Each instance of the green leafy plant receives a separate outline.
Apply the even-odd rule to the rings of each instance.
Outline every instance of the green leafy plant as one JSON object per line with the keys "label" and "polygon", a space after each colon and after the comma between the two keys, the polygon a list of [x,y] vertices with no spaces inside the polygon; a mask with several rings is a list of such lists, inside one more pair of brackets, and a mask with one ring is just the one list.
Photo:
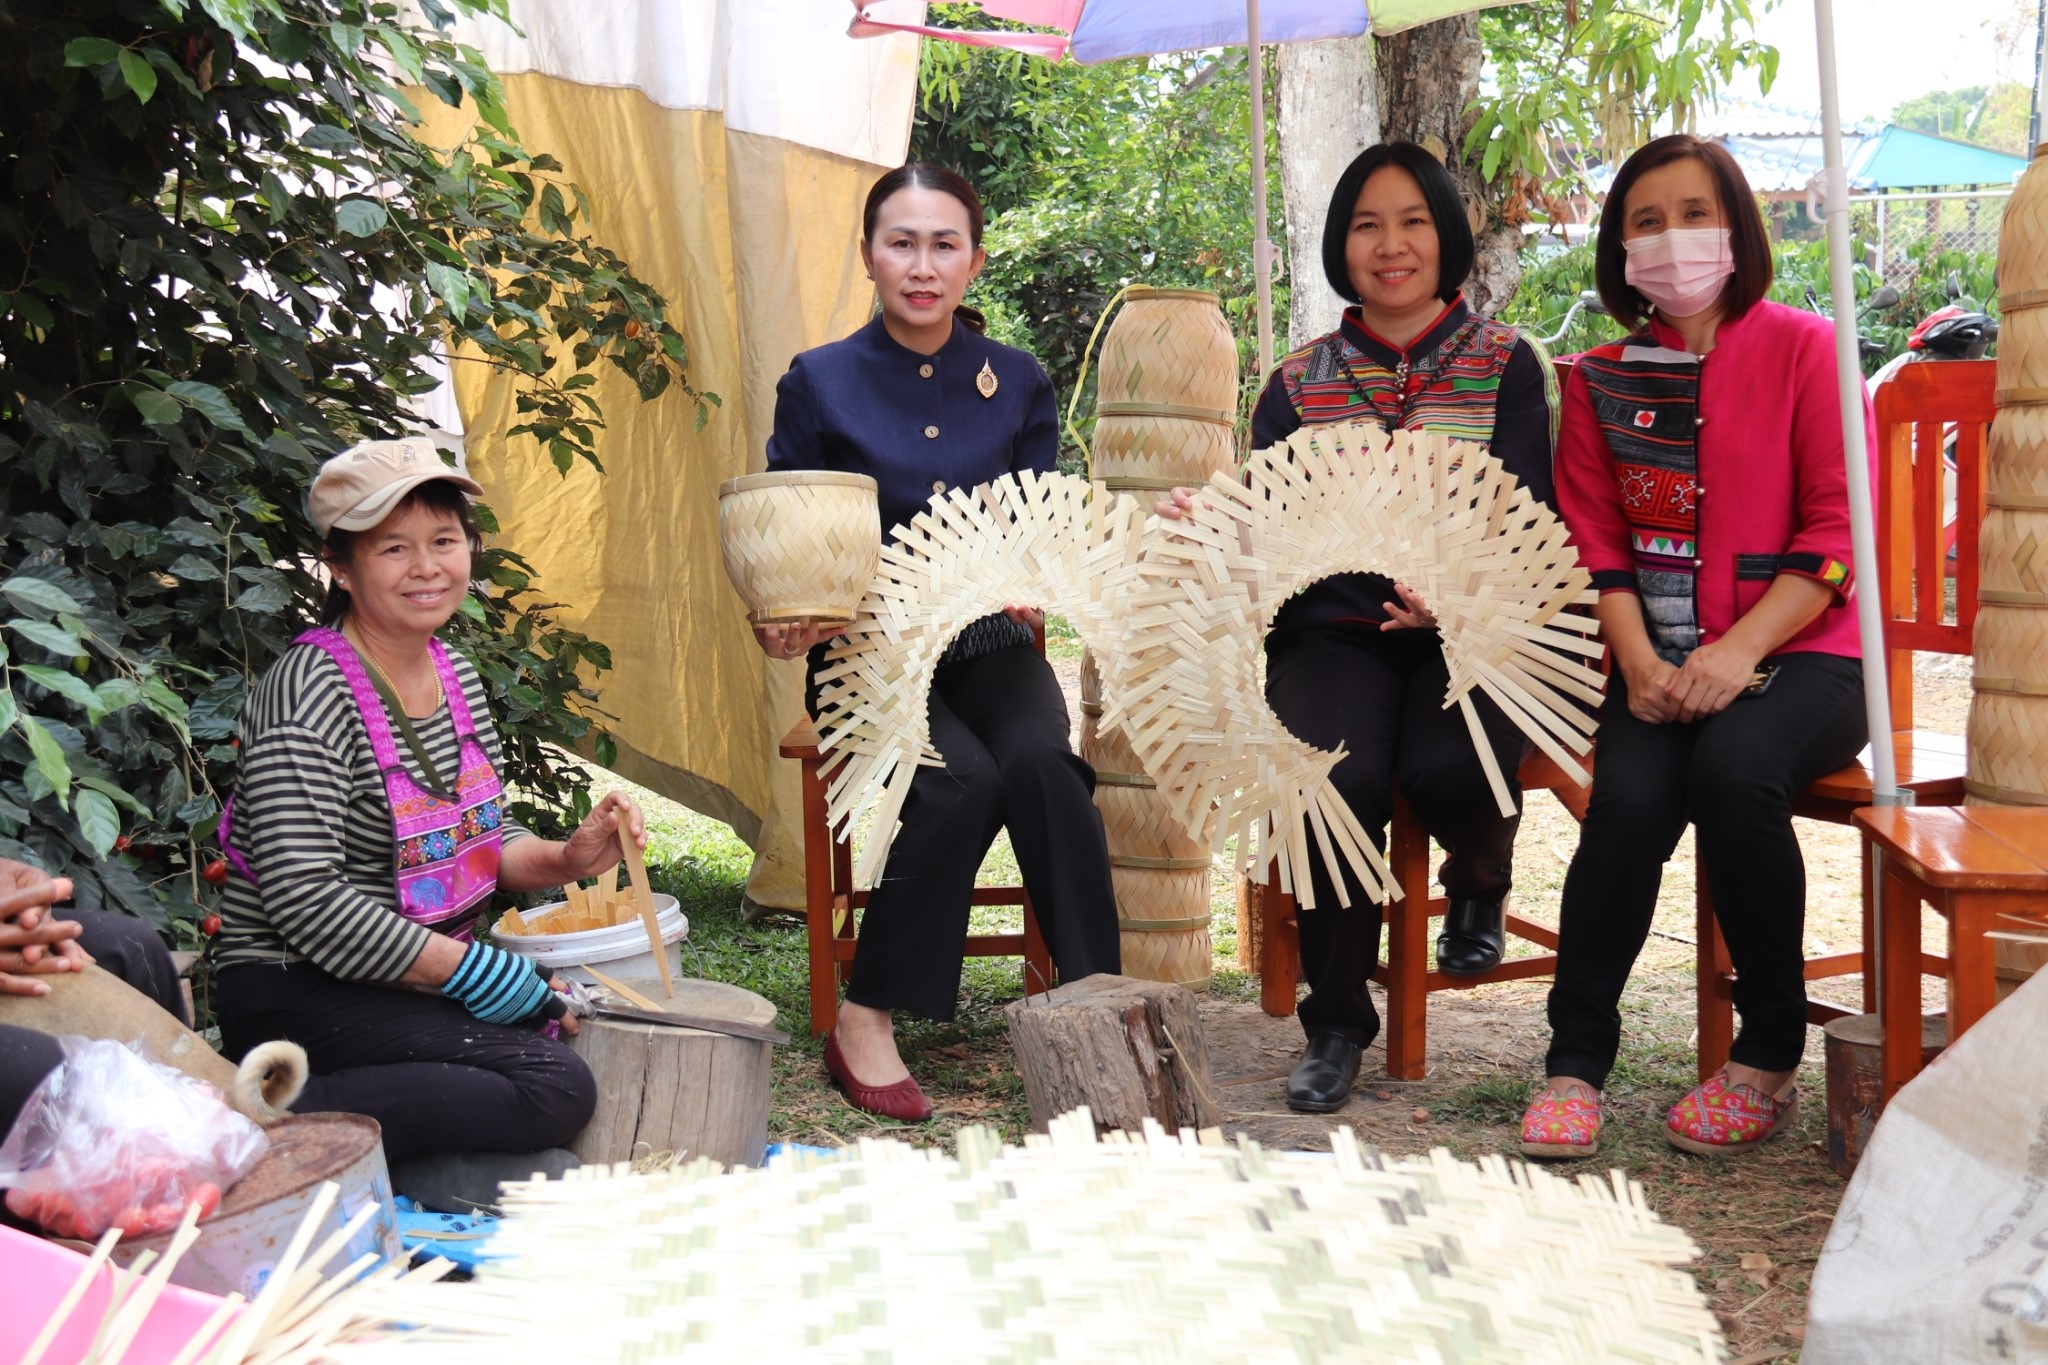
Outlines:
{"label": "green leafy plant", "polygon": [[[518,376],[518,432],[559,469],[597,460],[603,416],[592,392],[601,362],[623,370],[646,401],[679,389],[704,417],[717,398],[689,386],[685,340],[666,319],[667,303],[615,255],[581,235],[585,199],[552,159],[522,148],[480,54],[451,40],[448,4],[419,0],[426,27],[405,22],[397,5],[349,0],[314,6],[271,0],[4,0],[0,5],[0,563],[0,851],[74,878],[80,903],[128,910],[188,935],[222,869],[206,845],[233,774],[235,722],[248,687],[304,624],[320,587],[303,492],[320,460],[359,439],[424,429],[406,401],[434,386],[443,363],[490,366]],[[521,816],[546,827],[584,808],[584,772],[560,748],[608,754],[591,678],[611,662],[603,646],[556,624],[514,552],[491,548],[453,635],[491,687]],[[432,147],[419,131],[418,99],[472,107],[477,122],[461,146]],[[503,0],[450,0],[461,11],[503,13]]]}

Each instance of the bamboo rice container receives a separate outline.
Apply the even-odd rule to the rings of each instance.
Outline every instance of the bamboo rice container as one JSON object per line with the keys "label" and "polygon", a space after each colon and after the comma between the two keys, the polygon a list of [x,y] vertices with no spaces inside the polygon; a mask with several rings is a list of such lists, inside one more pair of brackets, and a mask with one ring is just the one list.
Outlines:
{"label": "bamboo rice container", "polygon": [[719,512],[722,557],[729,579],[748,607],[751,624],[849,625],[879,566],[881,535],[877,481],[866,475],[821,470],[763,473],[734,478],[721,484]]}
{"label": "bamboo rice container", "polygon": [[[1970,803],[2048,807],[2048,168],[2044,168],[2045,143],[2020,179],[2003,217],[1999,250],[2001,322],[1998,362],[1998,406],[1987,453],[1985,517],[1980,538],[1979,610],[1973,638],[1974,690],[1968,726],[1966,798]],[[1994,945],[1999,977],[2022,980],[2048,961],[2048,945],[2000,941]]]}
{"label": "bamboo rice container", "polygon": [[1202,291],[1134,286],[1125,291],[1123,306],[1105,336],[1099,372],[1091,475],[1117,492],[1155,491],[1196,484],[1236,462],[1235,428],[1239,388],[1238,349],[1216,295]]}
{"label": "bamboo rice container", "polygon": [[1080,684],[1082,715],[1080,757],[1096,769],[1096,802],[1104,823],[1118,916],[1123,975],[1146,980],[1174,982],[1191,989],[1206,988],[1212,977],[1209,893],[1210,852],[1180,828],[1121,730],[1102,726],[1101,677],[1092,656],[1084,656]]}

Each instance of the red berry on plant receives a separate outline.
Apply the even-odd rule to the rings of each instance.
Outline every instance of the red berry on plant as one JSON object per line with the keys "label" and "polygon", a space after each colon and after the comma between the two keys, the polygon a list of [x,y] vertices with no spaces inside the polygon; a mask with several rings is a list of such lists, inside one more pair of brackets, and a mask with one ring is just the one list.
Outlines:
{"label": "red berry on plant", "polygon": [[217,914],[208,914],[200,919],[200,929],[205,936],[212,937],[217,933],[221,925],[221,917]]}
{"label": "red berry on plant", "polygon": [[200,873],[204,880],[216,887],[224,885],[228,874],[228,864],[224,858],[217,858],[207,864]]}

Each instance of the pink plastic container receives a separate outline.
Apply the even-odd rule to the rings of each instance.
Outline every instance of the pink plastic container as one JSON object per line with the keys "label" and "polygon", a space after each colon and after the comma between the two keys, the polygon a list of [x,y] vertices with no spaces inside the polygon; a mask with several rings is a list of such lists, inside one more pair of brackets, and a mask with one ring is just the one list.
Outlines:
{"label": "pink plastic container", "polygon": [[[69,1249],[0,1225],[0,1284],[5,1286],[6,1311],[0,1311],[0,1361],[19,1361],[83,1270],[88,1258]],[[124,1360],[124,1365],[166,1365],[201,1327],[222,1301],[218,1297],[166,1284]],[[77,1365],[89,1347],[112,1298],[111,1270],[103,1266],[42,1360],[44,1365]]]}

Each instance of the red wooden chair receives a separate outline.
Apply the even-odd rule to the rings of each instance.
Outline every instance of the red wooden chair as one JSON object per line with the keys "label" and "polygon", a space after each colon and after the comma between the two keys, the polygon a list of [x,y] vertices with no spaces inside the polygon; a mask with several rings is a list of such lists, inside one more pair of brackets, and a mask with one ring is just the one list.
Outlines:
{"label": "red wooden chair", "polygon": [[[1995,360],[1909,363],[1873,394],[1880,441],[1877,497],[1879,585],[1885,620],[1892,734],[1873,740],[1892,743],[1899,783],[1922,806],[1961,806],[1965,763],[1962,739],[1914,729],[1912,655],[1918,650],[1969,655],[1977,606],[1978,538],[1984,511],[1984,462],[1989,426],[1995,414]],[[1733,1038],[1732,971],[1703,875],[1696,900],[1699,959],[1697,976],[1699,1073],[1703,1080],[1724,1067]],[[1810,999],[1808,1017],[1815,1024],[1876,1008],[1875,928],[1871,922],[1872,864],[1868,842],[1863,851],[1863,928],[1861,949],[1807,960],[1804,975],[1809,982],[1860,974],[1863,984],[1860,1010]],[[1794,814],[1845,825],[1872,800],[1872,774],[1860,761],[1818,780],[1794,801]],[[1943,528],[1946,473],[1942,446],[1950,423],[1956,433],[1955,522],[1952,534]],[[1955,546],[1956,620],[1945,621],[1944,596],[1950,534]],[[1930,956],[1921,967],[1938,975],[1946,964]]]}
{"label": "red wooden chair", "polygon": [[[1511,912],[1505,917],[1509,937],[1531,941],[1549,952],[1504,961],[1488,973],[1471,977],[1454,977],[1431,969],[1432,923],[1448,909],[1448,898],[1431,896],[1430,838],[1396,791],[1389,830],[1388,863],[1403,894],[1384,908],[1386,956],[1371,976],[1387,990],[1387,1010],[1384,1027],[1388,1075],[1400,1080],[1422,1079],[1426,1071],[1427,999],[1431,993],[1554,973],[1557,930]],[[1261,1007],[1270,1016],[1293,1014],[1300,967],[1296,904],[1272,874],[1251,898],[1251,910],[1259,916]],[[1524,790],[1549,789],[1582,821],[1589,795],[1539,750],[1524,761],[1519,774]]]}
{"label": "red wooden chair", "polygon": [[[801,822],[805,861],[806,914],[813,1037],[827,1034],[836,1022],[840,991],[850,971],[855,952],[857,912],[868,903],[870,892],[853,887],[851,834],[830,830],[823,754],[814,724],[808,717],[795,724],[780,741],[780,756],[801,762]],[[1022,956],[1024,963],[1024,988],[1028,994],[1043,993],[1054,985],[1052,964],[1027,893],[1022,886],[976,887],[972,894],[972,905],[1021,905],[1024,923],[1022,932],[967,936],[966,956]],[[1038,630],[1036,645],[1044,653],[1044,633]]]}

